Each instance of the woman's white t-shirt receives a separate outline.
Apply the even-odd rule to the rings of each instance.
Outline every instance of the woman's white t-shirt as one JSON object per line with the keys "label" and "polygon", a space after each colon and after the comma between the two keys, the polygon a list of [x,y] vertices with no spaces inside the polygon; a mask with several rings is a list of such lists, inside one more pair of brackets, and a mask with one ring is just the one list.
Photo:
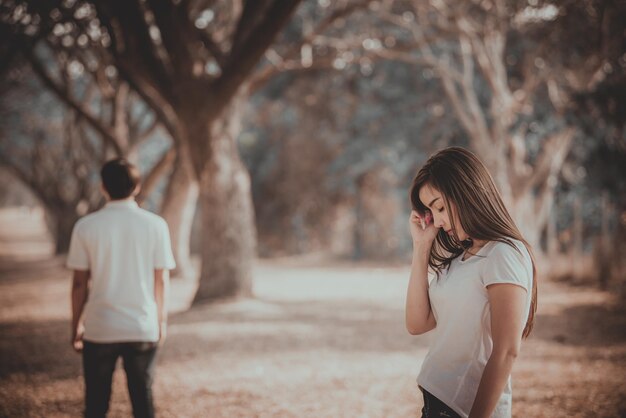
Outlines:
{"label": "woman's white t-shirt", "polygon": [[[430,348],[417,379],[420,386],[439,399],[463,417],[468,417],[475,398],[482,375],[493,348],[490,308],[488,299],[487,286],[498,283],[508,283],[520,286],[526,289],[526,302],[523,323],[526,323],[531,303],[533,271],[531,258],[523,242],[512,240],[516,248],[502,242],[490,241],[473,256],[463,261],[461,255],[453,260],[448,268],[430,282],[429,295],[432,310],[437,324],[432,337]],[[512,396],[510,376],[491,418],[510,418]]]}

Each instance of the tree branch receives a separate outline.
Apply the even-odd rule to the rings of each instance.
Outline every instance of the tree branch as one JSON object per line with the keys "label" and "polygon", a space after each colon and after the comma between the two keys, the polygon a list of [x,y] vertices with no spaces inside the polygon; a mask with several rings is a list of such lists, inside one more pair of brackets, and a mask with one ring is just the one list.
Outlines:
{"label": "tree branch", "polygon": [[48,201],[48,197],[45,189],[35,182],[24,168],[22,164],[15,163],[15,162],[8,159],[4,154],[5,153],[0,153],[0,165],[4,166],[7,170],[11,172],[39,198],[42,202],[47,203]]}
{"label": "tree branch", "polygon": [[489,147],[494,145],[493,142],[494,138],[489,133],[487,119],[478,99],[476,93],[474,85],[475,78],[474,63],[471,45],[468,39],[461,34],[458,41],[460,46],[463,70],[463,77],[460,85],[463,92],[465,107],[472,122],[472,126],[466,128],[477,148],[482,151],[486,151]]}
{"label": "tree branch", "polygon": [[143,179],[140,193],[137,199],[140,203],[146,200],[151,194],[161,178],[172,166],[176,158],[176,149],[173,145],[169,150],[165,152],[159,161],[155,164],[147,175]]}
{"label": "tree branch", "polygon": [[554,176],[559,172],[570,149],[572,140],[574,135],[574,128],[567,128],[551,135],[544,143],[541,155],[535,165],[535,167],[531,174],[522,181],[517,181],[524,186],[518,188],[515,196],[521,196],[531,192],[532,189],[544,184],[550,176]]}
{"label": "tree branch", "polygon": [[184,28],[190,25],[190,22],[180,22],[179,19],[187,19],[187,16],[178,12],[176,5],[170,0],[147,0],[151,10],[154,15],[156,25],[158,26],[165,49],[169,57],[170,64],[178,77],[182,77],[187,76],[192,73],[193,59],[189,50],[189,39],[185,39],[185,33]]}
{"label": "tree branch", "polygon": [[232,42],[231,54],[231,58],[235,55],[239,55],[240,51],[251,36],[258,29],[257,26],[260,26],[260,22],[269,7],[273,6],[273,0],[257,0],[253,1],[246,1],[239,20],[235,29]]}
{"label": "tree branch", "polygon": [[144,12],[138,0],[112,0],[108,1],[95,3],[99,18],[108,29],[113,45],[112,51],[116,58],[116,62],[119,68],[136,79],[141,78],[170,103],[172,103],[175,97],[170,79],[169,70],[157,52],[158,48],[150,36],[150,29],[147,24],[144,16]]}
{"label": "tree branch", "polygon": [[213,40],[208,33],[195,27],[196,26],[190,26],[190,28],[204,46],[208,52],[212,55],[215,60],[220,68],[221,70],[225,64],[227,58],[226,55],[220,48]]}
{"label": "tree branch", "polygon": [[30,48],[26,47],[23,51],[35,73],[38,75],[41,80],[58,98],[75,111],[93,127],[102,137],[109,144],[121,155],[122,151],[115,136],[99,121],[86,109],[79,103],[65,93],[65,89],[58,85],[43,67],[43,66],[34,55]]}
{"label": "tree branch", "polygon": [[571,147],[571,143],[575,132],[574,128],[567,128],[553,135],[545,142],[543,149],[542,157],[536,165],[535,171],[528,181],[530,185],[535,187],[544,181],[544,179],[551,175],[556,175],[559,171]]}
{"label": "tree branch", "polygon": [[[212,104],[218,105],[209,111],[214,114],[220,112],[248,76],[263,54],[267,49],[278,33],[282,29],[301,0],[275,0],[266,8],[266,12],[255,18],[258,22],[254,30],[237,41],[238,45],[234,44],[228,62],[223,71],[218,83],[215,85],[216,97]],[[243,15],[251,13],[251,9],[257,10],[257,6],[249,6],[257,1],[248,1],[246,5],[240,23],[245,19],[252,19]]]}
{"label": "tree branch", "polygon": [[286,71],[296,71],[300,72],[325,68],[330,68],[332,65],[332,58],[324,58],[322,63],[319,62],[319,58],[309,65],[305,65],[302,61],[297,59],[301,52],[303,46],[313,42],[339,19],[367,6],[372,0],[363,0],[363,1],[346,5],[327,16],[317,25],[315,29],[306,34],[300,42],[294,43],[288,51],[282,56],[278,56],[279,63],[271,64],[265,66],[252,75],[249,83],[251,92],[257,91],[270,80],[275,76]]}

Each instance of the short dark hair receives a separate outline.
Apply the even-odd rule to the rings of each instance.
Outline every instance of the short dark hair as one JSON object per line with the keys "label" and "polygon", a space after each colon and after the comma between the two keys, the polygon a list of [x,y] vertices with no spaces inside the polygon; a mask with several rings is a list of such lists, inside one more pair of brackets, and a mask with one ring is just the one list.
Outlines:
{"label": "short dark hair", "polygon": [[100,172],[103,185],[106,191],[112,200],[124,199],[129,197],[140,183],[140,174],[137,168],[126,160],[122,158],[116,158],[105,163]]}

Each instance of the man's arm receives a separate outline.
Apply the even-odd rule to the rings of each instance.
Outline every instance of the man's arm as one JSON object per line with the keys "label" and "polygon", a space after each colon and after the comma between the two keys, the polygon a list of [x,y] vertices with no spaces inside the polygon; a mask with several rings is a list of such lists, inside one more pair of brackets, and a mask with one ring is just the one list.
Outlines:
{"label": "man's arm", "polygon": [[166,337],[167,317],[167,309],[166,305],[169,273],[168,269],[154,269],[154,278],[155,282],[154,285],[155,299],[157,307],[157,311],[159,327],[159,343],[163,343]]}
{"label": "man's arm", "polygon": [[88,283],[90,276],[90,270],[74,270],[73,275],[71,294],[72,305],[71,340],[72,347],[79,353],[82,349],[82,327],[81,318],[88,295]]}

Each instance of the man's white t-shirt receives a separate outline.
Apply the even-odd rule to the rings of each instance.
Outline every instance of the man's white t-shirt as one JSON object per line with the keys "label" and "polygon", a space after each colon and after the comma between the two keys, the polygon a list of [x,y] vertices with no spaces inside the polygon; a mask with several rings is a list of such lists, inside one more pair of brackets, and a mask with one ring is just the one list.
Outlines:
{"label": "man's white t-shirt", "polygon": [[102,343],[141,341],[146,342],[157,342],[159,337],[159,328],[156,301],[154,295],[154,269],[171,269],[175,267],[167,224],[161,217],[139,207],[134,200],[110,201],[101,209],[80,219],[74,226],[66,266],[75,270],[90,270],[91,276],[88,297],[84,310],[85,340]]}
{"label": "man's white t-shirt", "polygon": [[[467,418],[472,407],[485,366],[492,352],[491,317],[487,286],[498,283],[508,283],[520,286],[526,290],[526,303],[523,315],[523,323],[525,324],[529,313],[532,295],[533,268],[531,258],[523,242],[512,240],[516,248],[502,242],[490,241],[475,254],[463,262],[461,255],[453,260],[448,268],[430,282],[429,295],[432,310],[437,323],[433,333],[430,347],[418,377],[418,384],[458,413]],[[510,376],[491,418],[510,418],[512,397],[511,382]]]}

